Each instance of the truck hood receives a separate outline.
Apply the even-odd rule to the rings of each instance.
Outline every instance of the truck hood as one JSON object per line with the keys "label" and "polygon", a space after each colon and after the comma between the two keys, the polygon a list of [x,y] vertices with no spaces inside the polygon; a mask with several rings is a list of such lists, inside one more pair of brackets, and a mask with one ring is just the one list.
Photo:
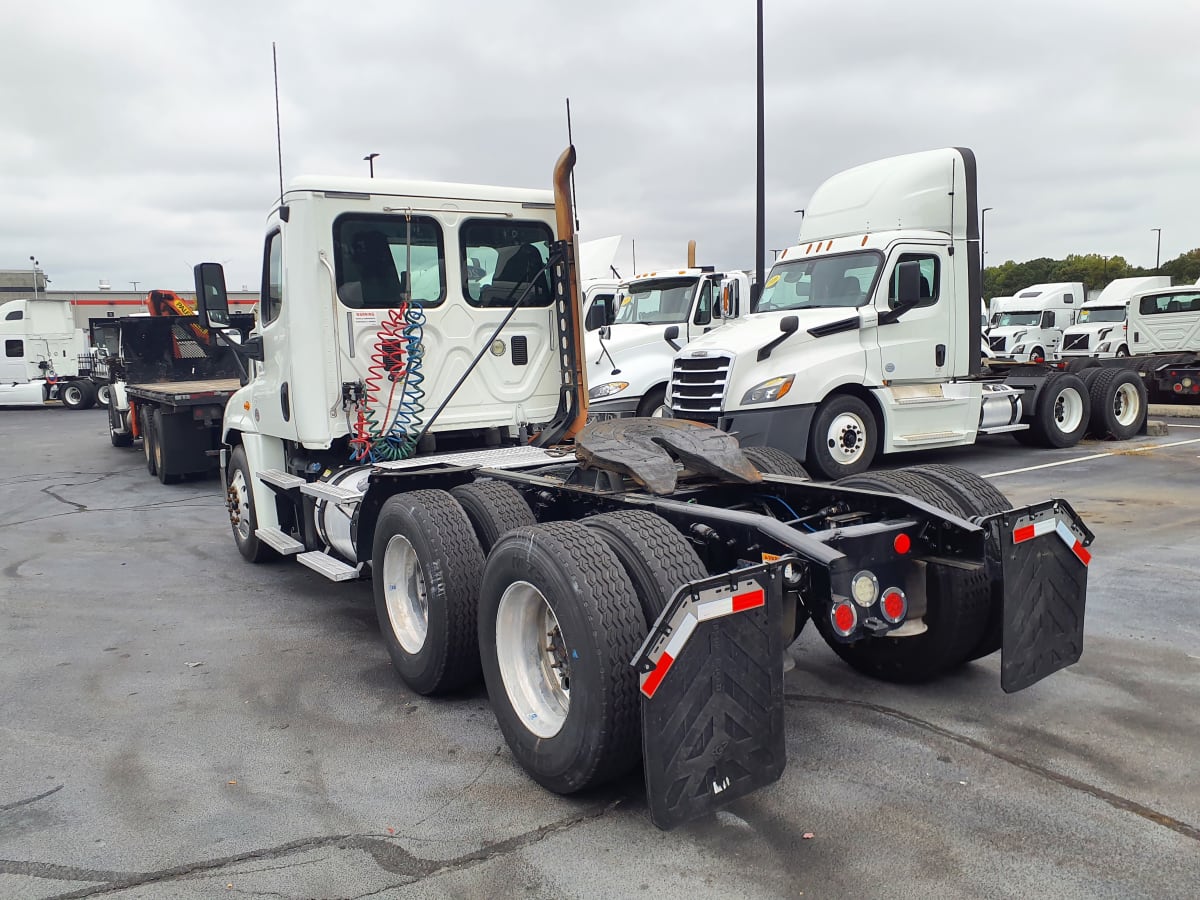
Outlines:
{"label": "truck hood", "polygon": [[1126,323],[1123,322],[1097,322],[1089,323],[1075,324],[1064,330],[1064,335],[1095,334],[1113,328],[1119,328]]}
{"label": "truck hood", "polygon": [[854,308],[814,308],[816,309],[779,311],[750,314],[698,338],[690,342],[678,355],[689,357],[701,352],[718,353],[728,353],[739,356],[757,350],[782,336],[779,324],[784,317],[795,315],[799,320],[799,326],[796,332],[788,336],[783,346],[792,351],[798,345],[820,340],[809,333],[809,329],[858,317],[858,310]]}
{"label": "truck hood", "polygon": [[603,342],[608,351],[608,355],[604,354],[598,331],[587,332],[585,339],[585,352],[589,370],[589,384],[595,383],[595,378],[603,375],[603,380],[609,380],[612,364],[609,359],[610,354],[620,368],[632,353],[649,348],[657,351],[660,346],[667,355],[671,349],[662,336],[668,325],[630,324],[611,325],[611,337]]}

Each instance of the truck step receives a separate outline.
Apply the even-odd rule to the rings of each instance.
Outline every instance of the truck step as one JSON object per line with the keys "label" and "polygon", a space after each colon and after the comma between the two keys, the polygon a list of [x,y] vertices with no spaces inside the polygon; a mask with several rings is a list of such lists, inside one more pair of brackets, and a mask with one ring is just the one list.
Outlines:
{"label": "truck step", "polygon": [[258,476],[260,481],[286,490],[300,487],[307,482],[301,477],[277,470],[273,469],[259,471]]}
{"label": "truck step", "polygon": [[359,575],[359,569],[319,551],[309,551],[296,556],[297,561],[332,581],[338,582],[356,579]]}
{"label": "truck step", "polygon": [[285,556],[296,554],[304,551],[304,544],[285,533],[279,527],[257,528],[255,534],[260,541],[265,543],[278,553]]}
{"label": "truck step", "polygon": [[1002,426],[997,426],[979,429],[977,433],[984,434],[996,434],[1013,432],[1017,431],[1028,430],[1029,426],[1024,423],[1019,423]]}
{"label": "truck step", "polygon": [[323,482],[307,482],[300,486],[301,493],[326,501],[336,503],[355,503],[362,499],[363,494],[361,491],[353,490]]}

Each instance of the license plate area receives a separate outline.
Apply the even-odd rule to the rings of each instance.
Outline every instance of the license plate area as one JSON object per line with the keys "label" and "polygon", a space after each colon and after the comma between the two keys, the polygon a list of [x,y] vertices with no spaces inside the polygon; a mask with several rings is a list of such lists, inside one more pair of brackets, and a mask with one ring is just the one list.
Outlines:
{"label": "license plate area", "polygon": [[1093,542],[1093,535],[1064,500],[1053,500],[989,517],[984,524],[990,530],[989,563],[993,585],[1002,585],[1003,621],[1001,684],[1005,693],[1024,689],[1058,670],[1077,662],[1082,653],[1087,573],[1091,555],[1087,548]]}
{"label": "license plate area", "polygon": [[664,611],[632,662],[639,674],[642,699],[643,753],[647,798],[653,824],[665,829],[710,812],[779,779],[786,763],[783,718],[783,561],[742,569],[684,586]]}

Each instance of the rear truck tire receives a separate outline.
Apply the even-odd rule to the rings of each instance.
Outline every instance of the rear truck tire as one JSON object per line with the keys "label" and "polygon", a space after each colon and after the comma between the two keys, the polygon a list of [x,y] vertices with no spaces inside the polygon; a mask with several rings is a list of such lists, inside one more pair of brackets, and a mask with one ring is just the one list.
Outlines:
{"label": "rear truck tire", "polygon": [[155,469],[159,482],[165,485],[172,485],[180,482],[182,478],[181,473],[168,472],[169,467],[171,449],[166,438],[168,430],[163,427],[164,414],[161,409],[153,411],[153,433],[154,437],[152,450],[155,463]]}
{"label": "rear truck tire", "polygon": [[240,554],[249,562],[258,564],[278,557],[278,553],[257,538],[256,533],[258,525],[250,471],[244,448],[239,444],[231,452],[226,472],[226,504],[235,544]]}
{"label": "rear truck tire", "polygon": [[73,410],[89,409],[95,405],[96,397],[94,386],[89,382],[82,380],[72,380],[59,387],[59,398],[64,407]]}
{"label": "rear truck tire", "polygon": [[692,545],[676,528],[659,515],[646,511],[630,510],[602,514],[585,518],[581,523],[602,536],[620,562],[634,589],[648,627],[653,626],[678,589],[687,582],[705,578],[709,574]]}
{"label": "rear truck tire", "polygon": [[[113,447],[130,447],[133,442],[133,437],[128,424],[128,414],[115,409],[110,406],[108,408],[108,421],[110,441]],[[117,431],[119,425],[123,430]]]}
{"label": "rear truck tire", "polygon": [[792,477],[804,480],[811,480],[809,474],[801,464],[787,453],[776,448],[759,446],[759,447],[742,448],[743,455],[762,473]]}
{"label": "rear truck tire", "polygon": [[96,402],[99,407],[106,409],[110,406],[111,400],[111,387],[107,384],[101,384],[96,386]]}
{"label": "rear truck tire", "polygon": [[1107,370],[1103,367],[1096,365],[1077,373],[1086,387],[1090,390],[1091,383],[1103,372]]}
{"label": "rear truck tire", "polygon": [[648,391],[639,403],[635,414],[639,417],[663,417],[666,406],[665,401],[665,386],[659,386]]}
{"label": "rear truck tire", "polygon": [[549,791],[568,794],[591,788],[625,775],[639,763],[641,747],[638,675],[630,664],[647,630],[633,585],[608,543],[578,522],[555,522],[511,531],[497,542],[488,558],[480,591],[479,642],[484,678],[498,724],[513,755],[530,776]]}
{"label": "rear truck tire", "polygon": [[153,476],[157,474],[156,459],[154,448],[153,429],[153,420],[150,409],[140,406],[138,410],[139,420],[139,428],[142,438],[142,444],[148,473]]}
{"label": "rear truck tire", "polygon": [[878,428],[872,411],[864,401],[852,395],[842,394],[829,398],[820,406],[814,419],[809,437],[809,449],[807,461],[818,473],[831,481],[867,470],[874,460],[878,445]]}
{"label": "rear truck tire", "polygon": [[[991,599],[986,574],[928,563],[926,597],[925,632],[907,638],[868,637],[851,644],[839,642],[833,633],[827,616],[816,614],[814,621],[825,640],[840,658],[860,673],[888,682],[909,683],[927,681],[963,664],[979,644],[988,623]],[[897,470],[856,475],[839,481],[839,485],[908,495],[960,517],[970,515],[947,489],[937,482],[919,473]]]}
{"label": "rear truck tire", "polygon": [[477,681],[480,671],[477,630],[478,596],[485,559],[467,514],[451,494],[440,490],[419,490],[395,495],[383,503],[376,525],[371,560],[375,605],[381,632],[394,668],[409,688],[422,695],[449,693]]}
{"label": "rear truck tire", "polygon": [[499,538],[508,532],[520,527],[536,524],[536,520],[527,502],[518,490],[508,483],[497,481],[479,481],[453,488],[450,493],[463,509],[486,556]]}
{"label": "rear truck tire", "polygon": [[1064,448],[1074,446],[1085,434],[1089,424],[1091,409],[1088,390],[1079,376],[1063,372],[1054,372],[1047,377],[1038,396],[1037,403],[1027,431],[1014,431],[1014,436],[1019,442],[1029,445],[1051,448]]}
{"label": "rear truck tire", "polygon": [[[981,517],[1007,511],[1014,507],[1006,496],[990,482],[973,472],[949,465],[932,464],[913,467],[909,470],[936,481],[952,492],[968,515]],[[989,602],[988,620],[982,637],[967,659],[972,660],[989,655],[1001,648],[1003,629],[1003,602]]]}
{"label": "rear truck tire", "polygon": [[1106,368],[1087,385],[1090,396],[1091,414],[1090,434],[1101,439],[1128,440],[1141,431],[1147,412],[1147,391],[1141,376],[1131,369],[1119,368]]}

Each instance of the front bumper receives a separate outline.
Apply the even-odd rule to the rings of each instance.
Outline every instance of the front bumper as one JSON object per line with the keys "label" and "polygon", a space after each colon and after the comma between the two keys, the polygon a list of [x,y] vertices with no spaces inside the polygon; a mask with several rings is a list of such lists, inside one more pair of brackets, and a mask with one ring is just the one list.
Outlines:
{"label": "front bumper", "polygon": [[615,399],[589,400],[587,423],[612,419],[631,417],[635,416],[642,399],[638,397]]}
{"label": "front bumper", "polygon": [[816,411],[816,404],[806,404],[753,410],[740,410],[721,415],[718,421],[718,427],[737,436],[740,444],[744,447],[766,446],[776,448],[802,462],[806,459],[811,425]]}

